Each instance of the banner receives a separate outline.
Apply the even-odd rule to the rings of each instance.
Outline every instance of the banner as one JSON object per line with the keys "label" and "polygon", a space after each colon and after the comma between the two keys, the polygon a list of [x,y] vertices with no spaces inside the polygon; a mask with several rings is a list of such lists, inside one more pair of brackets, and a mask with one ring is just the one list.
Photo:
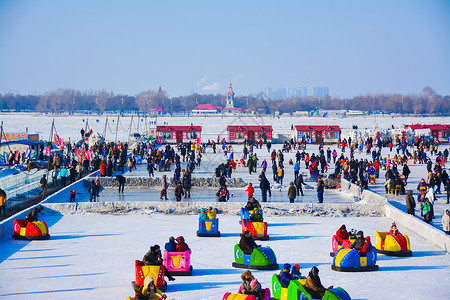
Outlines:
{"label": "banner", "polygon": [[11,134],[7,133],[3,133],[5,134],[1,134],[1,139],[4,140],[10,141],[17,140],[21,140],[29,138],[27,137],[29,136],[25,133],[13,133]]}
{"label": "banner", "polygon": [[230,139],[230,141],[236,140],[235,139],[235,132],[234,131],[230,131],[229,135]]}

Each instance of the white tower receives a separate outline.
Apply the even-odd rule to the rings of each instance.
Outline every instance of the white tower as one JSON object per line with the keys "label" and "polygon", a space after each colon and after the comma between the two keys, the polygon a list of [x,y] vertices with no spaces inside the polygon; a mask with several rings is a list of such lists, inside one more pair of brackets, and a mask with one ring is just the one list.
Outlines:
{"label": "white tower", "polygon": [[232,84],[230,83],[228,92],[227,93],[226,104],[226,108],[234,108],[234,96],[235,94],[232,89]]}

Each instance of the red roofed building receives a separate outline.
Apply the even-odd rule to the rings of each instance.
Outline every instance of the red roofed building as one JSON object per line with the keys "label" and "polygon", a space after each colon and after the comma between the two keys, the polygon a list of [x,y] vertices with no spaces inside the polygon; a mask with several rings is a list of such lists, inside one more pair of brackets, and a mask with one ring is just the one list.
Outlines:
{"label": "red roofed building", "polygon": [[201,141],[201,133],[202,129],[201,126],[156,126],[157,144],[168,143],[174,143],[178,144],[180,143],[197,142]]}
{"label": "red roofed building", "polygon": [[241,143],[247,140],[253,141],[261,139],[265,142],[272,142],[272,130],[273,132],[272,126],[268,125],[269,126],[261,125],[254,125],[250,126],[246,125],[240,125],[236,126],[227,126],[227,130],[229,133],[229,142]]}
{"label": "red roofed building", "polygon": [[218,109],[210,104],[198,104],[196,108],[192,110],[192,113],[199,114],[216,114]]}
{"label": "red roofed building", "polygon": [[294,127],[295,135],[295,140],[300,143],[304,138],[309,143],[322,144],[320,143],[329,144],[338,143],[340,138],[341,130],[338,125],[297,125]]}
{"label": "red roofed building", "polygon": [[440,124],[426,125],[416,124],[412,124],[414,125],[405,126],[411,130],[416,131],[418,131],[423,129],[427,129],[430,130],[430,135],[433,139],[437,139],[441,142],[446,142],[448,143],[450,139],[450,125]]}

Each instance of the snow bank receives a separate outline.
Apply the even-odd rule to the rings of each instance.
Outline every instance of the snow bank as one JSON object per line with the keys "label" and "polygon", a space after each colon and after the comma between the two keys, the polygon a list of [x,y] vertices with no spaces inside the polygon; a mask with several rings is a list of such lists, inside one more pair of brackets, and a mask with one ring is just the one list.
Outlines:
{"label": "snow bank", "polygon": [[[42,214],[60,214],[64,215],[85,214],[154,214],[159,213],[163,214],[186,215],[198,214],[201,208],[205,208],[212,207],[217,209],[219,214],[240,215],[240,210],[244,203],[236,203],[188,202],[130,202],[88,202],[55,204],[45,204],[46,209]],[[295,216],[308,215],[326,217],[357,217],[361,216],[378,217],[384,216],[384,206],[379,204],[324,204],[302,203],[262,203],[261,205],[265,216]]]}
{"label": "snow bank", "polygon": [[359,199],[361,198],[361,187],[358,186],[348,181],[341,177],[341,187],[340,191],[353,194],[353,195]]}
{"label": "snow bank", "polygon": [[[161,183],[161,178],[157,177],[152,178],[140,177],[131,177],[127,176],[125,186],[132,188],[160,188],[162,184]],[[214,178],[192,178],[191,181],[193,187],[207,188],[216,187],[220,187],[219,180],[218,178]],[[247,183],[240,178],[227,178],[227,187],[232,188],[239,188],[246,187]],[[118,181],[113,177],[100,177],[100,184],[104,187],[118,187]],[[167,182],[170,188],[175,186],[173,179],[168,178]]]}
{"label": "snow bank", "polygon": [[386,217],[391,219],[414,232],[420,236],[428,240],[440,248],[448,252],[450,248],[450,237],[440,230],[428,224],[414,216],[407,214],[388,203],[386,203],[385,207]]}

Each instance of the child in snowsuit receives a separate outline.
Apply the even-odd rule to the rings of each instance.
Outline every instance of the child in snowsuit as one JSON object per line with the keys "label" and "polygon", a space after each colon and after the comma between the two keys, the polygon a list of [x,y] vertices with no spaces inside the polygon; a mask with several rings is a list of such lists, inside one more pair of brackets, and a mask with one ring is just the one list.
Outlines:
{"label": "child in snowsuit", "polygon": [[253,197],[254,191],[254,187],[253,189],[252,183],[249,183],[249,185],[246,190],[248,193],[248,200],[249,200]]}

